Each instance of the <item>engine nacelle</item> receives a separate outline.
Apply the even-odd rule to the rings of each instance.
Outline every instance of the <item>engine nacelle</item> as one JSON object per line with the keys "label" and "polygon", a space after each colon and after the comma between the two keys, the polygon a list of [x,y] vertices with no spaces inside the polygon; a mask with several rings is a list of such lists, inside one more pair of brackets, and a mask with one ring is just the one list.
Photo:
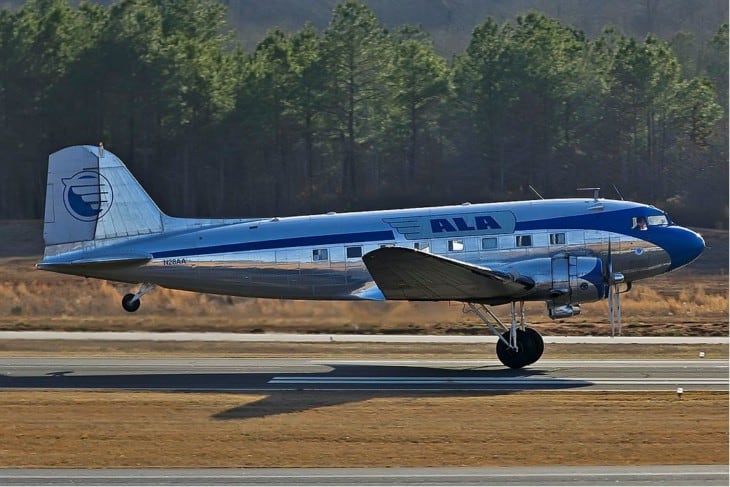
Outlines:
{"label": "engine nacelle", "polygon": [[581,311],[580,305],[578,304],[565,305],[557,306],[548,304],[548,314],[551,319],[555,319],[566,318],[579,315]]}
{"label": "engine nacelle", "polygon": [[[571,307],[578,303],[597,301],[605,297],[603,264],[599,257],[578,255],[558,254],[549,258],[540,258],[518,261],[500,268],[500,270],[516,275],[529,276],[536,284],[529,291],[530,299],[547,301],[549,307],[555,309],[556,314],[563,315],[570,312]],[[579,313],[574,310],[571,316]]]}

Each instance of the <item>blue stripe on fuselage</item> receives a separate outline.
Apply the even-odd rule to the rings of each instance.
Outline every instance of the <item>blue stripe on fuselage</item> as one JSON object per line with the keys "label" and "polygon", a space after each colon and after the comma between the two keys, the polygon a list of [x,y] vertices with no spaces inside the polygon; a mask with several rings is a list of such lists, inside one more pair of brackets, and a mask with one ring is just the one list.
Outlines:
{"label": "blue stripe on fuselage", "polygon": [[328,245],[351,243],[359,243],[379,241],[391,241],[395,239],[392,231],[373,231],[366,232],[298,237],[270,240],[234,243],[192,248],[185,248],[156,252],[152,253],[153,258],[163,258],[236,252],[274,249],[279,248]]}
{"label": "blue stripe on fuselage", "polygon": [[631,227],[632,217],[644,214],[643,208],[633,208],[629,209],[613,211],[545,219],[522,221],[518,221],[514,231],[542,230],[551,229],[570,229],[601,230],[627,234],[631,234]]}

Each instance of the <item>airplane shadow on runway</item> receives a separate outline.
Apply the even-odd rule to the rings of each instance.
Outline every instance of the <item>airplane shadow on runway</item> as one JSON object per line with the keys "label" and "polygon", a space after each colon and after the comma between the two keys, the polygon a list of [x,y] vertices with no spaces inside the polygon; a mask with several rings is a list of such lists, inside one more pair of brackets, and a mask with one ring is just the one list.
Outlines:
{"label": "airplane shadow on runway", "polygon": [[591,382],[550,377],[544,370],[538,369],[511,370],[500,367],[483,367],[467,369],[449,369],[428,367],[356,365],[331,365],[332,371],[316,374],[283,374],[272,379],[279,385],[289,389],[273,391],[264,398],[254,402],[241,405],[213,415],[216,420],[243,420],[304,411],[318,408],[366,401],[370,399],[392,397],[402,398],[470,396],[494,396],[529,390],[556,390],[591,386]]}
{"label": "airplane shadow on runway", "polygon": [[142,371],[135,373],[117,374],[113,372],[84,375],[83,371],[65,370],[45,372],[32,375],[0,374],[0,389],[151,390],[202,393],[212,392],[268,394],[266,398],[217,413],[212,417],[219,420],[238,420],[283,414],[383,397],[440,397],[460,395],[498,395],[521,391],[570,389],[591,386],[591,382],[550,376],[546,370],[528,368],[516,370],[495,366],[456,369],[435,367],[417,367],[397,365],[380,365],[336,364],[327,366],[331,370],[314,372],[264,372],[216,373],[210,372],[194,373],[160,373]]}
{"label": "airplane shadow on runway", "polygon": [[243,420],[273,416],[281,414],[296,413],[324,407],[337,406],[345,404],[356,403],[378,398],[429,398],[467,396],[494,396],[508,394],[515,391],[479,391],[469,392],[457,390],[451,392],[413,391],[403,391],[327,391],[326,393],[310,391],[279,391],[271,393],[261,400],[239,406],[223,411],[212,416],[216,420]]}

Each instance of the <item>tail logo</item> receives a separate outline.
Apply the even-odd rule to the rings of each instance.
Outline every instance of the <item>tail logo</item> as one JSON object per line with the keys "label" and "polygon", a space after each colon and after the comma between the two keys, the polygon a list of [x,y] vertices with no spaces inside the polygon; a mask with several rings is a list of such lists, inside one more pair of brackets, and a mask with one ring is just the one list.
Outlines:
{"label": "tail logo", "polygon": [[105,215],[111,207],[113,200],[113,192],[112,187],[108,180],[98,172],[90,170],[83,170],[68,178],[62,179],[64,186],[63,198],[66,209],[77,220],[88,222],[95,221]]}

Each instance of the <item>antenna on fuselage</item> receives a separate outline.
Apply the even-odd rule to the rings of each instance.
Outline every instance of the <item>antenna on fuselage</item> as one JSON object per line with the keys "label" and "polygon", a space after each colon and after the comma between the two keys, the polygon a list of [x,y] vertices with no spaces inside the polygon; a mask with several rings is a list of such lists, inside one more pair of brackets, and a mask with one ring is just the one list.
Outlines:
{"label": "antenna on fuselage", "polygon": [[615,184],[612,184],[613,187],[616,192],[622,201],[624,201],[625,200],[623,196]]}
{"label": "antenna on fuselage", "polygon": [[544,200],[544,199],[541,195],[532,185],[528,185],[529,189],[531,189],[539,198]]}
{"label": "antenna on fuselage", "polygon": [[600,187],[586,187],[584,188],[577,188],[577,191],[593,191],[593,195],[594,201],[598,202],[599,196]]}

